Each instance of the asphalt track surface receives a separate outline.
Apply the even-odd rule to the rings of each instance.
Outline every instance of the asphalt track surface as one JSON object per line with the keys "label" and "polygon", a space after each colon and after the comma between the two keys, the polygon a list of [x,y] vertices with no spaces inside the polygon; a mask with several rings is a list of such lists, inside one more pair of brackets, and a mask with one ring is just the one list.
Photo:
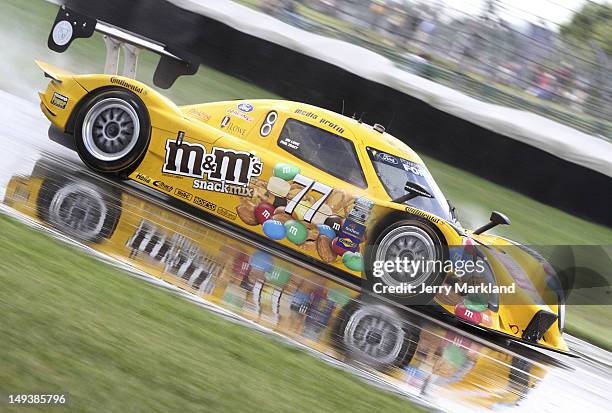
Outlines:
{"label": "asphalt track surface", "polygon": [[193,211],[134,184],[111,181],[87,171],[74,152],[48,140],[48,123],[35,104],[0,91],[0,188],[1,210],[126,269],[130,273],[182,295],[210,310],[308,349],[314,354],[387,390],[396,392],[439,410],[457,412],[508,410],[551,412],[574,411],[607,412],[612,398],[612,355],[572,337],[567,337],[570,347],[581,357],[575,358],[508,342],[477,331],[468,331],[434,318],[365,298],[349,286],[298,264],[268,248],[236,236],[226,229],[193,215]]}

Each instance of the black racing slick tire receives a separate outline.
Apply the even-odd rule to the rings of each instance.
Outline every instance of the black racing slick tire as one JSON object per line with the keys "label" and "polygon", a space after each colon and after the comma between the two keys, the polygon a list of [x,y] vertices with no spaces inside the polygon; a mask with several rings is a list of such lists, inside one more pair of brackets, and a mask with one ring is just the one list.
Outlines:
{"label": "black racing slick tire", "polygon": [[[428,305],[434,300],[435,293],[422,292],[442,284],[446,274],[440,270],[448,256],[448,249],[442,237],[429,223],[416,219],[398,221],[384,229],[376,238],[373,244],[367,246],[365,255],[366,285],[367,289],[375,293],[380,294],[381,285],[388,289],[383,292],[384,296],[404,305]],[[395,265],[392,271],[385,270],[383,266],[385,262],[391,261],[395,263],[398,259],[402,262],[413,262],[419,266],[403,266],[399,272]],[[398,288],[411,286],[404,291],[398,292]],[[403,271],[407,269],[412,272]]]}
{"label": "black racing slick tire", "polygon": [[353,301],[344,306],[337,315],[332,332],[334,344],[337,348],[352,360],[360,362],[376,369],[383,370],[402,367],[410,363],[415,353],[420,338],[420,329],[417,324],[412,324],[387,305],[381,304],[362,295],[359,301]]}
{"label": "black racing slick tire", "polygon": [[82,160],[87,166],[96,171],[125,177],[135,169],[144,156],[149,144],[151,133],[150,118],[147,110],[141,99],[132,92],[121,89],[107,89],[99,92],[95,92],[81,105],[75,118],[74,127],[75,146],[78,154]]}
{"label": "black racing slick tire", "polygon": [[78,241],[90,243],[99,243],[111,237],[117,226],[121,213],[121,201],[120,194],[111,188],[106,190],[95,184],[85,179],[81,180],[67,180],[64,176],[52,175],[46,178],[41,187],[37,201],[37,215],[41,220],[60,232]]}

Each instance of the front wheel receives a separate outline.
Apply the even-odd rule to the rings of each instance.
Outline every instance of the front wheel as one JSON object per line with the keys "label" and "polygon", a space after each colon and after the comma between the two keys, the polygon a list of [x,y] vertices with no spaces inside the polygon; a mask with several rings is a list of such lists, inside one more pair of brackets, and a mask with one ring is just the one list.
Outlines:
{"label": "front wheel", "polygon": [[76,117],[74,130],[75,144],[78,154],[86,165],[95,170],[102,172],[120,175],[127,175],[135,168],[144,155],[150,141],[150,122],[148,113],[142,101],[133,93],[125,90],[111,89],[94,94],[83,104]]}
{"label": "front wheel", "polygon": [[441,238],[429,224],[416,220],[406,220],[395,223],[381,233],[372,245],[368,246],[367,257],[367,277],[370,288],[374,288],[374,283],[380,283],[386,288],[383,295],[406,304],[429,304],[435,296],[434,287],[441,285],[444,279],[444,261],[448,255],[447,250]]}
{"label": "front wheel", "polygon": [[377,302],[371,302],[371,298],[361,295],[360,302],[354,301],[346,305],[338,314],[333,329],[334,344],[351,360],[358,361],[376,369],[383,370],[395,367],[401,368],[412,360],[419,342],[420,332],[419,326],[402,317],[389,307]]}

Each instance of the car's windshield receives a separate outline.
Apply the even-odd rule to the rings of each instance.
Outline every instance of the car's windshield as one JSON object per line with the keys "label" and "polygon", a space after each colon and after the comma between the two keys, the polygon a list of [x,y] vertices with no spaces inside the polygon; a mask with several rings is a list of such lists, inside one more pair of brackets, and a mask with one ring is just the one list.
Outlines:
{"label": "car's windshield", "polygon": [[443,218],[451,222],[455,221],[449,204],[426,167],[424,166],[373,148],[368,148],[368,153],[378,177],[391,199],[396,199],[406,194],[405,186],[407,181],[420,185],[428,191],[433,197],[429,198],[420,196],[406,201],[407,204],[414,207],[428,212]]}

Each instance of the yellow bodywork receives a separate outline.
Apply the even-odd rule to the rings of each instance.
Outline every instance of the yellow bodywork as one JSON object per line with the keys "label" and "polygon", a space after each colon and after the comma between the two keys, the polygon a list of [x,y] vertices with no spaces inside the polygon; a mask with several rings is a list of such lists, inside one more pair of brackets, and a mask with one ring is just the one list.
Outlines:
{"label": "yellow bodywork", "polygon": [[[305,216],[314,205],[325,203],[327,211],[343,220],[347,217],[358,197],[366,197],[375,204],[369,219],[366,237],[376,236],[371,231],[375,224],[393,213],[426,220],[437,228],[448,246],[461,246],[467,236],[492,247],[499,253],[510,243],[499,237],[483,235],[475,236],[443,218],[405,205],[392,202],[381,183],[369,158],[367,148],[372,147],[425,167],[419,156],[404,143],[390,135],[358,121],[324,109],[302,103],[274,100],[256,100],[216,102],[179,107],[150,87],[135,80],[113,75],[74,75],[45,63],[36,62],[51,80],[46,91],[40,94],[42,112],[61,131],[72,133],[71,122],[84,98],[104,88],[117,88],[130,90],[144,103],[151,121],[150,143],[145,157],[128,178],[265,238],[262,225],[257,220],[257,207],[263,204],[273,205],[279,200],[269,189],[277,167],[287,164],[298,168],[300,176],[332,190],[324,200],[322,192],[314,188],[299,196],[298,204],[290,215],[275,210],[266,212],[275,219],[296,221],[306,229],[307,235],[303,242],[296,243],[284,238],[274,242],[355,277],[362,277],[363,271],[349,268],[340,256],[329,254],[329,245],[323,245],[317,224],[323,223],[323,218],[306,220]],[[353,143],[367,186],[362,188],[330,174],[296,157],[282,148],[278,142],[282,127],[288,119],[294,119],[342,137]],[[213,155],[217,149],[250,157],[252,163],[246,186],[238,186],[188,174],[180,174],[168,169],[182,170],[176,158],[174,164],[169,163],[172,144],[179,148],[174,155],[186,153],[184,144],[202,150],[205,155]],[[544,295],[547,291],[546,283],[534,282],[532,293],[519,292],[510,305],[504,305],[504,296],[500,297],[499,311],[487,313],[486,320],[476,324],[519,339],[536,312],[542,310],[557,314],[557,307],[537,304],[532,294]],[[555,322],[538,343],[562,351],[568,350]],[[528,277],[536,279],[542,275],[535,260],[526,253],[512,258],[523,268],[534,267]],[[510,270],[494,267],[498,285],[515,282]],[[304,185],[290,180],[285,202],[289,202],[304,189]],[[437,301],[448,312],[455,314],[457,304]],[[272,127],[263,130],[272,112],[276,114]],[[364,242],[359,246],[363,255]]]}

